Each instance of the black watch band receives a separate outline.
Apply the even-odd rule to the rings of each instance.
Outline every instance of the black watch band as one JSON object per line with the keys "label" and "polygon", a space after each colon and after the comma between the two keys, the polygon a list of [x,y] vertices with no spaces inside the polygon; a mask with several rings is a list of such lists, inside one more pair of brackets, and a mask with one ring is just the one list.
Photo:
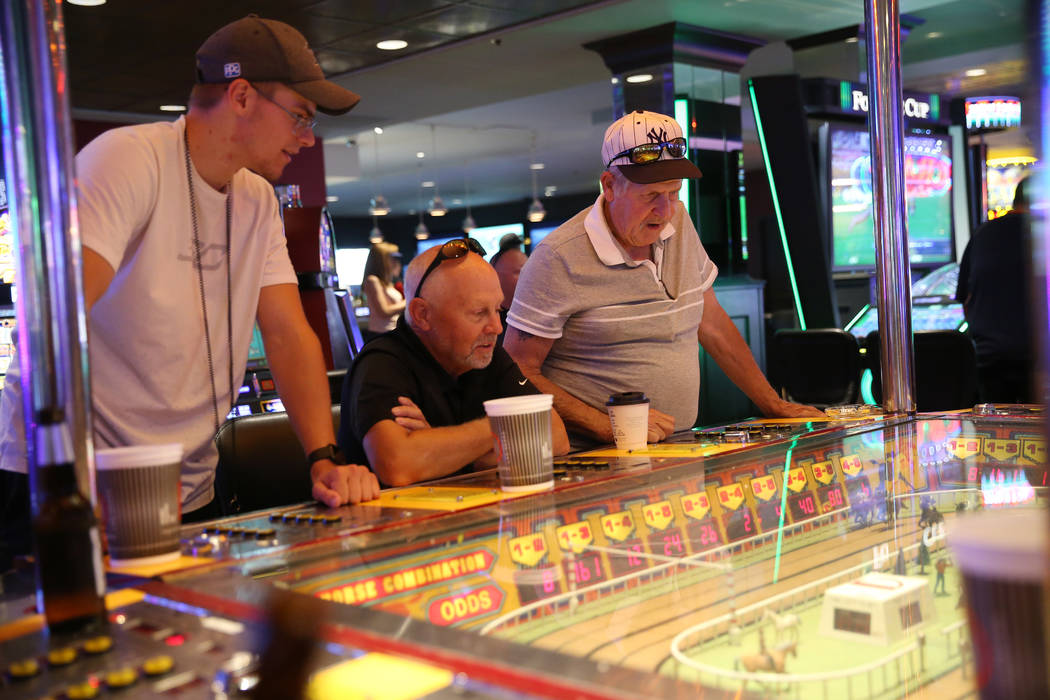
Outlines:
{"label": "black watch band", "polygon": [[342,452],[337,445],[332,444],[328,444],[310,452],[307,456],[308,465],[312,466],[316,462],[322,460],[329,460],[336,464],[345,464],[345,458]]}

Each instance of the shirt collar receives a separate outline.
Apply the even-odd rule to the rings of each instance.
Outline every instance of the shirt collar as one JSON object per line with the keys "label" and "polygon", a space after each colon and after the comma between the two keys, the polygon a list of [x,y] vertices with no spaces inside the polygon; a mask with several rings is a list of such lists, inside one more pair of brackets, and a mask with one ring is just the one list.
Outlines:
{"label": "shirt collar", "polygon": [[[642,263],[630,257],[622,245],[613,235],[604,215],[604,192],[598,195],[595,203],[585,218],[584,227],[592,246],[602,263],[608,266],[625,264],[631,267],[636,267]],[[675,230],[670,221],[661,232],[659,241],[655,244],[662,250],[664,242],[674,234]]]}
{"label": "shirt collar", "polygon": [[434,357],[406,321],[403,313],[397,320],[395,331],[412,352],[422,359],[424,363],[428,364],[437,376],[441,378],[442,388],[446,390],[457,386],[457,379],[451,376]]}

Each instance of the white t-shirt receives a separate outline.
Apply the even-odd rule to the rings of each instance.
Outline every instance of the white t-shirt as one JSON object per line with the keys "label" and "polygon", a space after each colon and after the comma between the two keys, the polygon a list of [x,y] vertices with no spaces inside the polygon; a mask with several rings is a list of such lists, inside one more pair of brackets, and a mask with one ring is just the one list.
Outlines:
{"label": "white t-shirt", "polygon": [[[217,454],[212,440],[215,430],[211,377],[208,366],[199,278],[194,264],[193,231],[185,162],[185,120],[124,127],[105,132],[83,149],[76,158],[79,227],[82,243],[105,259],[117,273],[105,293],[93,306],[88,324],[95,447],[182,442],[185,453],[180,489],[184,513],[206,505],[212,498]],[[214,190],[193,170],[218,414],[221,422],[232,406],[226,309],[231,308],[234,393],[242,381],[261,287],[277,284],[295,284],[277,201],[271,186],[261,177],[242,168],[232,179],[231,277],[232,300],[228,307],[226,269],[226,194]],[[18,364],[13,359],[0,402],[0,470],[26,471]]]}

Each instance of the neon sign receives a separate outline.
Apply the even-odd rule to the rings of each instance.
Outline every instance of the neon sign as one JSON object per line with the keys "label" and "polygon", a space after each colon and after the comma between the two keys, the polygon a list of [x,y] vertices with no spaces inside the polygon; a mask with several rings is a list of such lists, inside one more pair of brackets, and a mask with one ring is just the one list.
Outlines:
{"label": "neon sign", "polygon": [[967,129],[1018,127],[1021,122],[1021,102],[1019,98],[1002,96],[994,97],[977,97],[967,98],[965,102],[965,120]]}

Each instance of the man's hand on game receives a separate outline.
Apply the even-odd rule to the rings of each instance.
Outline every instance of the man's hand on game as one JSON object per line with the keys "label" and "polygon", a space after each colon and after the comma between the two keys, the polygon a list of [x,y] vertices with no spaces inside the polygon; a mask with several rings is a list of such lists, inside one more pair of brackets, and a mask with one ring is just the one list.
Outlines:
{"label": "man's hand on game", "polygon": [[374,499],[379,496],[379,484],[374,474],[366,467],[359,465],[337,465],[327,459],[314,463],[312,470],[313,487],[312,494],[315,499],[332,508],[345,504],[354,504]]}
{"label": "man's hand on game", "polygon": [[421,410],[413,401],[406,397],[400,396],[398,399],[400,405],[392,408],[391,411],[395,422],[402,427],[410,431],[424,429],[428,429],[431,427]]}
{"label": "man's hand on game", "polygon": [[660,442],[665,439],[674,432],[674,417],[650,407],[648,426],[647,442],[652,443]]}
{"label": "man's hand on game", "polygon": [[767,417],[792,418],[815,417],[827,417],[824,411],[812,406],[777,399],[779,401],[769,410],[764,412]]}

